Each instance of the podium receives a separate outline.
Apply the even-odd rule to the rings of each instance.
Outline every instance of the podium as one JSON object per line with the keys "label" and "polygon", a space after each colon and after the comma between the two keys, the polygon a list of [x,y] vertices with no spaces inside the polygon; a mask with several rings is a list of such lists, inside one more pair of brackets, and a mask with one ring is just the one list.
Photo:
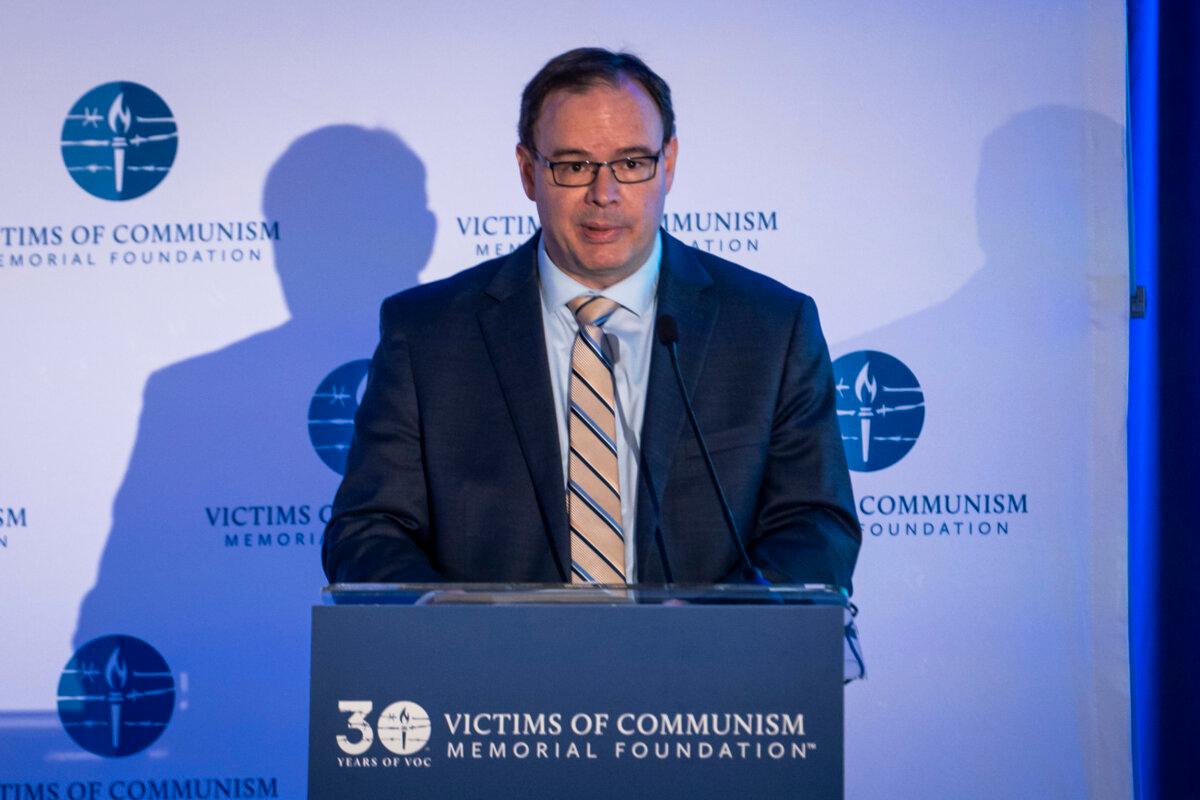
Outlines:
{"label": "podium", "polygon": [[344,584],[326,587],[324,604],[313,608],[308,797],[312,799],[495,798],[841,798],[843,782],[843,596],[825,586],[761,586],[389,585]]}

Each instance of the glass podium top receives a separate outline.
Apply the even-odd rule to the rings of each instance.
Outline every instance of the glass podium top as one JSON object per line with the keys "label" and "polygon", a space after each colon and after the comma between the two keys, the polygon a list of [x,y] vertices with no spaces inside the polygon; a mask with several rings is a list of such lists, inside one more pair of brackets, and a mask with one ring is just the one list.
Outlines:
{"label": "glass podium top", "polygon": [[469,604],[500,605],[535,604],[598,604],[602,605],[647,604],[825,605],[846,606],[849,600],[837,587],[821,584],[785,584],[766,586],[750,584],[630,584],[612,585],[578,584],[400,583],[340,583],[327,586],[321,591],[325,605],[402,605]]}

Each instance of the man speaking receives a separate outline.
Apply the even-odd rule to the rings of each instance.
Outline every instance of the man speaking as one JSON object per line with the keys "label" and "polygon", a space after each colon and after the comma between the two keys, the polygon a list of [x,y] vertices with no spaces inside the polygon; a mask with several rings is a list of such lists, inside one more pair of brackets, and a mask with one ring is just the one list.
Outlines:
{"label": "man speaking", "polygon": [[[669,86],[636,56],[583,47],[551,59],[523,90],[516,161],[526,195],[537,204],[541,232],[511,254],[391,297],[381,307],[381,336],[357,418],[354,441],[323,544],[324,569],[331,582],[406,582],[451,581],[600,583],[741,581],[746,572],[736,526],[750,560],[770,581],[833,584],[848,591],[861,537],[836,417],[832,369],[812,300],[772,280],[685,245],[658,228],[679,154]],[[687,414],[690,401],[728,505],[728,515]]]}

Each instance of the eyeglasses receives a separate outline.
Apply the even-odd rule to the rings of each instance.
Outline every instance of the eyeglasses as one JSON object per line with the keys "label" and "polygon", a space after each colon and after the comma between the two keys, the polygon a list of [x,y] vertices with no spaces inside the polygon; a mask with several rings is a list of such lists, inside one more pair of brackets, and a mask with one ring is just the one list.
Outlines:
{"label": "eyeglasses", "polygon": [[601,162],[585,160],[563,161],[550,161],[535,150],[530,151],[549,168],[556,185],[567,187],[581,187],[590,185],[594,182],[601,167],[608,167],[617,182],[627,184],[646,182],[655,177],[657,170],[657,165],[662,153],[661,149],[657,153],[647,156],[632,156]]}

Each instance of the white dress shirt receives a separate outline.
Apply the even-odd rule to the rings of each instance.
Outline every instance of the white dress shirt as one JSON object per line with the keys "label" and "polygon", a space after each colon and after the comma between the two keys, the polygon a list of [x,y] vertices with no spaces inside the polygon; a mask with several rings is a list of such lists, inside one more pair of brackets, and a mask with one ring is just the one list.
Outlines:
{"label": "white dress shirt", "polygon": [[632,275],[603,291],[587,288],[553,264],[545,249],[543,236],[538,245],[538,266],[545,338],[561,453],[564,495],[567,487],[569,448],[568,417],[571,352],[579,327],[567,303],[581,294],[601,295],[621,304],[602,328],[615,359],[614,378],[617,414],[617,442],[622,524],[625,535],[625,570],[627,583],[635,583],[637,573],[635,537],[641,433],[648,381],[657,303],[656,292],[661,266],[662,246],[660,233],[648,258]]}

